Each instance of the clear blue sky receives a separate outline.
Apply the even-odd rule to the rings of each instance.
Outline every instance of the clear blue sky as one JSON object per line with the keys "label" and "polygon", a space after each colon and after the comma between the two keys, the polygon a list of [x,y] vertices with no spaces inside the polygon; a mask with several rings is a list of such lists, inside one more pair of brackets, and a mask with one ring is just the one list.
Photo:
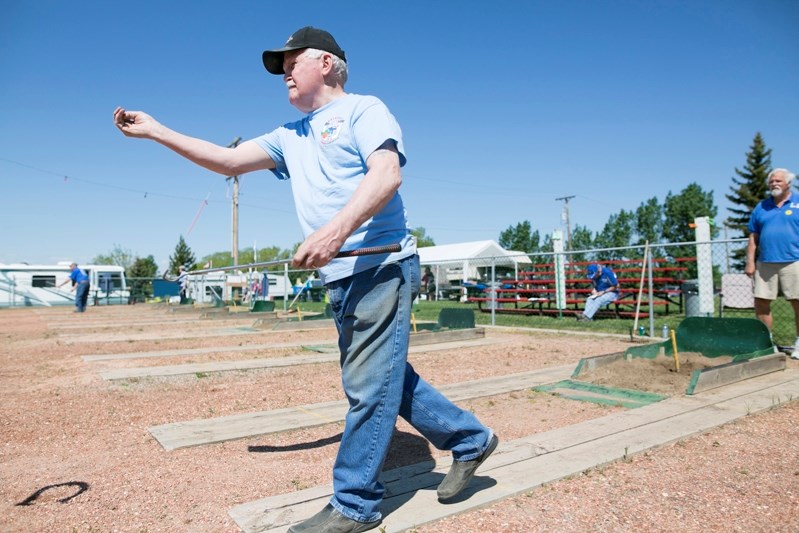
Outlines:
{"label": "clear blue sky", "polygon": [[[571,224],[599,231],[610,215],[655,196],[660,200],[694,182],[714,192],[720,220],[728,216],[725,197],[757,131],[763,134],[774,165],[799,170],[799,3],[794,0],[486,2],[409,1],[282,2],[151,2],[4,0],[0,5],[0,262],[74,260],[84,263],[119,246],[141,256],[152,255],[163,269],[182,234],[197,257],[231,248],[231,193],[224,178],[194,166],[153,142],[124,138],[111,124],[114,106],[146,111],[176,130],[225,145],[236,137],[251,138],[301,116],[289,103],[280,77],[268,75],[261,65],[261,50],[280,46],[294,30],[308,24],[331,30],[348,55],[350,70],[349,92],[376,95],[388,105],[403,127],[408,158],[402,190],[412,227],[424,227],[437,244],[498,238],[501,231],[526,219],[544,234],[561,227],[562,196],[575,195],[569,203]],[[288,185],[263,172],[241,177],[239,247],[291,246],[301,240]],[[206,196],[209,201],[189,235],[188,230]]]}

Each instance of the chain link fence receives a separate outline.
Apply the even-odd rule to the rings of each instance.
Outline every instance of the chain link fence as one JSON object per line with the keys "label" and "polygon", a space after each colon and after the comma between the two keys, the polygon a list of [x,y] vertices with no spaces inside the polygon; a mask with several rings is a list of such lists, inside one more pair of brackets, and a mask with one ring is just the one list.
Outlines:
{"label": "chain link fence", "polygon": [[[476,312],[490,317],[489,324],[501,324],[506,316],[526,317],[532,326],[558,329],[566,318],[573,320],[585,308],[585,300],[591,292],[591,284],[586,275],[587,265],[598,263],[611,268],[619,280],[619,297],[596,315],[597,320],[633,322],[638,333],[660,336],[662,327],[676,327],[683,318],[694,316],[740,317],[755,318],[751,279],[743,273],[743,258],[747,240],[741,239],[712,241],[658,244],[654,245],[527,254],[511,253],[501,256],[458,258],[423,263],[423,270],[431,281],[423,290],[422,301],[434,300],[472,307]],[[774,341],[781,345],[792,345],[796,335],[791,304],[782,299],[772,304]]]}
{"label": "chain link fence", "polygon": [[[473,309],[476,315],[491,325],[513,324],[556,329],[577,328],[596,329],[598,323],[613,331],[628,331],[639,335],[662,336],[662,328],[676,328],[683,318],[695,316],[755,318],[752,280],[743,273],[743,259],[747,241],[743,238],[702,242],[660,243],[654,245],[536,253],[509,253],[499,256],[452,258],[445,261],[422,263],[423,283],[418,306],[459,306]],[[326,302],[326,292],[313,271],[289,269],[285,264],[283,269],[209,273],[190,276],[187,291],[190,303],[252,305],[257,300],[274,300],[277,308],[288,309],[292,302]],[[619,279],[619,297],[599,311],[592,324],[576,323],[575,317],[581,313],[591,292],[591,284],[586,275],[587,266],[596,263],[610,267]],[[128,280],[132,301],[178,296],[178,284],[160,279],[133,278]],[[792,345],[796,334],[793,310],[789,302],[779,299],[772,304],[774,341],[780,345]],[[506,317],[516,317],[511,323]]]}
{"label": "chain link fence", "polygon": [[[189,274],[187,281],[184,303],[221,306],[228,305],[248,305],[252,307],[256,301],[273,301],[285,310],[294,302],[325,302],[327,293],[317,277],[315,271],[289,269],[286,264],[284,268],[277,270],[257,269],[209,272],[202,274]],[[173,277],[168,278],[127,278],[131,296],[129,304],[154,300],[180,303],[180,285]]]}

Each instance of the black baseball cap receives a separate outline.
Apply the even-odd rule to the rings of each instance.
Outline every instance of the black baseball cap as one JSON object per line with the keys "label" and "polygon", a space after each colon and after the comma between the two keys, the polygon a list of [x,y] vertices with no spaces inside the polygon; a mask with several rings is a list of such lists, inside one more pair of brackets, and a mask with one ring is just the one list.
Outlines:
{"label": "black baseball cap", "polygon": [[284,74],[283,66],[284,52],[308,48],[312,48],[322,50],[333,54],[346,62],[345,52],[339,46],[331,34],[327,31],[316,28],[310,26],[306,26],[298,30],[290,36],[283,47],[279,49],[264,51],[262,57],[263,63],[267,71],[273,74]]}

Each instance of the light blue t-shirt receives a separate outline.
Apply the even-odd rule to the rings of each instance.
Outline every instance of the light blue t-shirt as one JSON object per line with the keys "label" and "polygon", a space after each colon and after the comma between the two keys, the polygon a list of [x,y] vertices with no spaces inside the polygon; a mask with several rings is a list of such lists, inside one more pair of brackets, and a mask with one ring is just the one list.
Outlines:
{"label": "light blue t-shirt", "polygon": [[[398,123],[385,105],[376,97],[347,94],[310,113],[300,121],[286,124],[253,140],[277,163],[273,173],[280,179],[290,179],[296,209],[303,234],[306,238],[327,223],[348,203],[367,171],[366,161],[371,154],[388,140],[396,142],[401,167],[406,163],[401,130]],[[345,241],[341,251],[400,243],[402,249],[398,253],[335,259],[319,270],[323,283],[334,281],[385,263],[396,261],[415,253],[415,244],[409,230],[404,204],[398,192],[381,211],[368,220]]]}
{"label": "light blue t-shirt", "polygon": [[755,233],[759,235],[758,246],[758,260],[762,262],[778,263],[799,261],[799,203],[795,202],[795,195],[791,194],[784,204],[779,208],[771,197],[760,202],[753,211],[748,227],[750,233]]}

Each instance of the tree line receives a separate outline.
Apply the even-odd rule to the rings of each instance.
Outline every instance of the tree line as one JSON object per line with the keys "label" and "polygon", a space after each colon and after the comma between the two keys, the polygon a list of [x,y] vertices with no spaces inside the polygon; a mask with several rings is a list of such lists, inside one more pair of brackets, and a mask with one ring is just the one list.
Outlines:
{"label": "tree line", "polygon": [[[572,229],[567,248],[574,251],[633,247],[645,244],[693,242],[694,230],[690,225],[696,217],[706,216],[713,220],[718,214],[712,191],[704,190],[698,183],[692,183],[677,193],[668,192],[662,202],[656,197],[649,198],[633,209],[623,209],[611,215],[601,230],[595,232],[579,224]],[[729,209],[731,214],[724,223],[729,230],[739,232],[743,238],[749,237],[747,226],[752,209],[768,194],[766,179],[771,169],[771,149],[767,148],[762,136],[758,131],[754,137],[742,168],[735,168],[729,193],[724,196],[735,206]],[[500,233],[498,242],[503,248],[531,254],[553,251],[552,235],[540,233],[528,219],[509,227]],[[109,254],[96,256],[92,262],[96,264],[112,264],[122,266],[128,278],[141,279],[158,277],[158,267],[152,255],[140,256],[116,244]],[[181,234],[169,261],[166,273],[177,274],[179,266],[184,265],[190,270],[233,265],[231,251],[215,252],[197,259]],[[239,263],[244,264],[286,259],[292,257],[300,243],[296,243],[291,249],[269,247],[258,250],[257,260],[253,249],[239,250]],[[590,260],[632,259],[640,257],[643,253],[633,249],[605,250],[596,253]],[[412,230],[419,247],[436,245],[434,240],[422,226]],[[691,256],[691,246],[669,248],[672,257]],[[733,259],[738,268],[743,268],[744,249],[734,251]],[[717,237],[720,229],[717,224],[711,227],[711,237]],[[583,254],[575,253],[572,260],[579,261],[589,259]]]}
{"label": "tree line", "polygon": [[[714,201],[713,192],[705,190],[697,183],[692,183],[676,194],[669,191],[662,203],[656,196],[644,201],[635,209],[623,209],[611,216],[600,231],[594,233],[585,226],[576,225],[571,232],[570,242],[566,243],[566,248],[572,250],[588,250],[610,248],[628,248],[645,244],[693,242],[695,238],[695,230],[691,225],[696,217],[706,216],[713,220],[717,217],[718,209]],[[724,196],[735,206],[729,209],[731,215],[723,222],[727,228],[747,238],[749,217],[756,205],[768,195],[767,177],[771,169],[771,149],[767,148],[762,136],[758,131],[754,137],[742,169],[736,167],[729,193]],[[532,222],[525,220],[509,227],[500,233],[498,242],[503,248],[520,251],[530,254],[553,251],[552,236],[547,234],[542,236],[538,230],[533,230]],[[576,253],[573,257],[574,261],[596,260],[633,259],[642,257],[641,249],[600,250],[589,259],[583,254]],[[673,257],[693,256],[692,246],[669,247],[669,255]],[[740,248],[731,255],[737,269],[743,269],[745,249]],[[720,231],[719,224],[712,224],[711,237],[716,238]]]}

